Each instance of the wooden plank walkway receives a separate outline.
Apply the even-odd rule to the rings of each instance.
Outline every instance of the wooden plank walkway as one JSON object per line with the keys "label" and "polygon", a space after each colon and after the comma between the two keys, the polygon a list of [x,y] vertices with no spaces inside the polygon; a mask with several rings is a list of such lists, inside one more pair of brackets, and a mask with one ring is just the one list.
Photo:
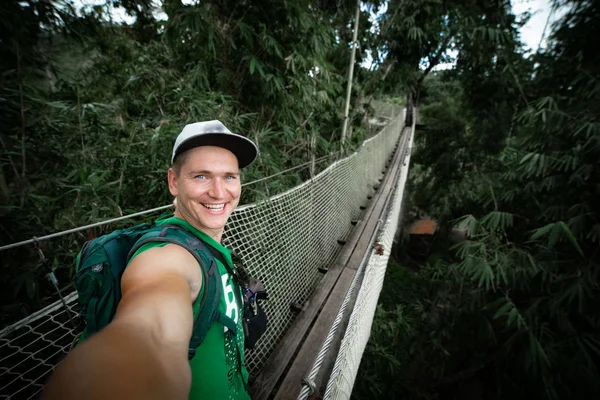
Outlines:
{"label": "wooden plank walkway", "polygon": [[[404,155],[402,150],[407,137],[406,130],[411,127],[404,127],[394,153],[390,158],[386,173],[372,199],[349,236],[344,247],[315,290],[291,326],[287,334],[279,344],[252,385],[251,396],[252,400],[264,400],[273,398],[277,400],[296,399],[300,392],[302,379],[307,376],[340,308],[342,302],[365,254],[369,249],[372,239],[377,232],[378,222],[385,211],[391,198]],[[320,372],[321,376],[324,369],[330,369],[333,363],[329,359]],[[330,354],[338,354],[335,346],[330,349]],[[347,323],[347,317],[344,324],[338,328],[343,332]],[[338,348],[341,337],[336,342]]]}

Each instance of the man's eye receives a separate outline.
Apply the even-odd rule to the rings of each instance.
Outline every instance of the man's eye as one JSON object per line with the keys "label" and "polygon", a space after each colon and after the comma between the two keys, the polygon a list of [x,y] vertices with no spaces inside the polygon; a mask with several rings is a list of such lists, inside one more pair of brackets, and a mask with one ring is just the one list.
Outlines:
{"label": "man's eye", "polygon": [[234,175],[227,175],[225,178],[228,180],[232,180],[236,179],[236,176]]}
{"label": "man's eye", "polygon": [[202,180],[206,178],[206,176],[201,174],[199,175],[198,175],[194,178]]}

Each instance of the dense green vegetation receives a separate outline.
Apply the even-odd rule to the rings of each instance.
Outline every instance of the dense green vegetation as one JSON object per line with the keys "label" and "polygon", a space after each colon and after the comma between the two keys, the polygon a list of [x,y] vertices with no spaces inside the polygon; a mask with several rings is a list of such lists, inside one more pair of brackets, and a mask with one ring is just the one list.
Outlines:
{"label": "dense green vegetation", "polygon": [[[515,20],[505,2],[453,2],[432,17],[424,7],[414,14],[425,19],[419,27],[442,26],[458,53],[455,68],[416,79],[410,90],[421,101],[424,129],[417,134],[410,184],[411,204],[426,210],[439,220],[441,227],[429,259],[418,271],[412,272],[391,262],[369,345],[359,372],[355,398],[378,397],[412,399],[596,399],[600,393],[598,378],[600,355],[599,280],[600,128],[600,57],[589,38],[600,35],[600,9],[596,1],[556,1],[566,14],[551,29],[548,46],[531,56],[524,55],[515,32]],[[467,232],[468,240],[453,246],[444,236],[456,224]],[[426,58],[437,50],[418,48],[414,59]]]}
{"label": "dense green vegetation", "polygon": [[[600,348],[599,286],[600,210],[600,56],[594,39],[600,37],[600,6],[592,0],[554,0],[565,15],[547,31],[548,45],[533,54],[525,53],[518,33],[527,16],[515,16],[509,0],[377,0],[362,3],[357,64],[372,56],[372,68],[355,68],[351,113],[351,149],[369,133],[364,120],[373,113],[368,101],[385,95],[420,106],[423,129],[417,132],[408,191],[410,205],[424,209],[441,223],[431,256],[415,271],[399,245],[399,264],[391,263],[353,396],[359,398],[448,399],[585,399],[598,397]],[[320,168],[338,154],[355,1],[245,1],[117,0],[79,10],[71,0],[0,1],[0,139],[1,243],[9,243],[169,203],[164,177],[173,138],[186,122],[217,118],[260,143],[261,158],[242,177],[248,182],[327,155]],[[31,247],[1,254],[0,296],[3,322],[29,314],[53,294]],[[45,243],[45,252],[63,284],[70,281],[72,255],[91,232]],[[246,189],[243,202],[256,201],[296,184],[309,175],[306,169]],[[444,238],[451,227],[466,229],[468,240],[454,245]],[[111,6],[127,12],[135,20],[130,25],[115,21]],[[369,11],[387,5],[375,27]],[[442,72],[435,67],[450,61],[453,67]],[[161,7],[167,18],[158,18],[157,7]]]}
{"label": "dense green vegetation", "polygon": [[[6,244],[171,203],[165,181],[172,143],[185,123],[219,118],[232,130],[254,138],[261,150],[260,160],[244,171],[243,181],[249,182],[310,161],[313,154],[320,170],[338,156],[355,2],[263,1],[183,1],[119,0],[80,9],[81,3],[68,0],[1,1],[0,8],[1,129],[0,188],[2,195],[0,243]],[[3,315],[26,316],[54,295],[32,246],[2,253],[0,296],[4,309]],[[358,68],[352,99],[350,150],[368,134],[366,118],[374,112],[368,105],[376,72]],[[96,235],[116,227],[112,224],[106,228],[43,243],[47,254],[63,285],[71,281],[72,258],[87,235]],[[244,189],[242,203],[256,201],[297,184],[310,175],[307,168]],[[361,49],[357,53],[357,63],[361,63],[373,40],[367,9],[360,20]],[[131,25],[113,19],[120,10],[135,18]],[[376,7],[379,1],[372,1],[368,7]],[[167,14],[160,17],[159,7]]]}

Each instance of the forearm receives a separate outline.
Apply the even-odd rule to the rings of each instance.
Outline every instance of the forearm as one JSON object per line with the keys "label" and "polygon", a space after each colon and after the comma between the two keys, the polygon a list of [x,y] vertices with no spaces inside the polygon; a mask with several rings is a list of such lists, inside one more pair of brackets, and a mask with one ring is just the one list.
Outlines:
{"label": "forearm", "polygon": [[141,399],[188,399],[191,377],[187,355],[184,351],[167,346],[160,346],[149,334],[144,334],[125,322],[116,321],[105,329],[91,338],[73,351],[71,355],[61,363],[48,383],[43,398],[50,400],[59,399],[105,399],[112,398]]}

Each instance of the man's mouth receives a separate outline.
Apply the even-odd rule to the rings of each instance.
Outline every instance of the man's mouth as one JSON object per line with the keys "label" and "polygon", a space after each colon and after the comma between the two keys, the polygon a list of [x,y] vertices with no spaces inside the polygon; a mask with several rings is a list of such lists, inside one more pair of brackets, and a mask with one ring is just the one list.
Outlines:
{"label": "man's mouth", "polygon": [[216,211],[220,211],[224,209],[225,203],[213,204],[202,203],[203,206],[210,210]]}

